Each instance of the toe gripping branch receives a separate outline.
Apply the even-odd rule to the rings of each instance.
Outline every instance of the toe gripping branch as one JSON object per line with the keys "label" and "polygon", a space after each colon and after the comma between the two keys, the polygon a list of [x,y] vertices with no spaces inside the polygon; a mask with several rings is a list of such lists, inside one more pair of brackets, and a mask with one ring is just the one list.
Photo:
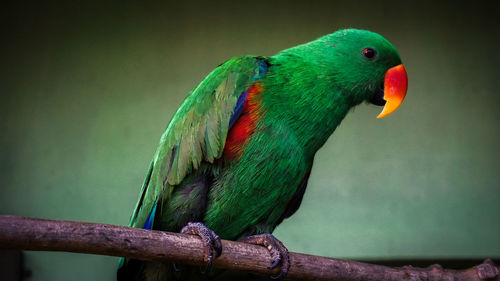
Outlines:
{"label": "toe gripping branch", "polygon": [[272,279],[276,279],[280,280],[284,279],[288,272],[290,267],[290,262],[289,253],[287,249],[283,244],[283,243],[276,238],[271,234],[260,234],[247,237],[240,240],[242,242],[259,245],[261,245],[267,248],[271,256],[272,260],[272,264],[267,269],[273,269],[280,265],[281,265],[280,269],[281,271],[278,276],[271,276]]}
{"label": "toe gripping branch", "polygon": [[204,243],[205,249],[204,261],[206,262],[205,268],[202,272],[202,274],[206,274],[210,271],[214,257],[215,252],[215,258],[220,256],[222,251],[222,245],[221,240],[217,234],[213,231],[206,227],[203,223],[199,222],[190,222],[181,229],[180,233],[187,234],[196,235],[200,237]]}

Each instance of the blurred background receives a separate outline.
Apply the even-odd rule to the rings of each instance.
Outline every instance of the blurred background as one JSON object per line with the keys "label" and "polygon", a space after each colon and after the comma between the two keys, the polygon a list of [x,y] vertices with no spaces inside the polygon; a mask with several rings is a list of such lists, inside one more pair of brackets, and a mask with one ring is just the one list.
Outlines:
{"label": "blurred background", "polygon": [[[0,118],[0,214],[5,214],[126,225],[136,202],[140,187],[159,139],[174,112],[187,94],[216,66],[231,57],[245,54],[272,55],[283,49],[309,41],[342,28],[355,27],[378,32],[392,42],[399,51],[409,75],[409,89],[405,102],[397,112],[384,119],[375,119],[381,108],[363,103],[352,111],[317,155],[302,206],[294,216],[284,221],[274,233],[292,251],[325,256],[362,260],[477,259],[500,257],[500,142],[499,123],[500,119],[498,11],[492,2],[470,5],[454,2],[338,1],[235,2],[195,1],[131,4],[120,2],[25,2],[3,6],[1,11]],[[118,258],[92,255],[43,252],[24,252],[24,262],[31,275],[27,280],[114,280]]]}

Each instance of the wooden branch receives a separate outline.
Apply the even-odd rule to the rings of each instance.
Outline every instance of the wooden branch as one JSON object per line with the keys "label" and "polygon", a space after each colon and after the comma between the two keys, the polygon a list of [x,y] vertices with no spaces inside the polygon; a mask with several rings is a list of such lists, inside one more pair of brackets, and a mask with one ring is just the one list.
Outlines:
{"label": "wooden branch", "polygon": [[[196,236],[103,224],[41,219],[13,216],[0,216],[0,249],[9,249],[43,251],[60,251],[126,257],[143,260],[154,261],[173,261],[193,265],[203,266],[203,246],[201,240]],[[481,264],[464,270],[457,270],[445,269],[438,265],[434,265],[427,268],[415,268],[410,266],[395,268],[364,263],[295,253],[290,253],[291,265],[286,280],[326,280],[347,281],[378,280],[391,281],[408,280],[412,281],[425,280],[462,281],[493,280],[500,281],[500,268],[491,261],[487,260]],[[273,276],[278,273],[278,269],[268,270],[267,266],[271,263],[269,253],[264,247],[232,241],[222,240],[223,254],[213,262],[213,267],[226,269],[247,271],[262,275]]]}

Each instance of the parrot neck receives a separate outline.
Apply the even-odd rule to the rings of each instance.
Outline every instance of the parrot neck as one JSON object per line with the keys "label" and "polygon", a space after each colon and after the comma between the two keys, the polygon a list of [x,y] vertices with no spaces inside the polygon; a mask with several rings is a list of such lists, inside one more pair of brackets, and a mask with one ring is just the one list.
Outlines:
{"label": "parrot neck", "polygon": [[360,103],[362,100],[352,100],[353,95],[347,93],[334,81],[335,77],[330,77],[320,64],[308,62],[304,57],[284,52],[270,58],[271,67],[264,84],[265,91],[262,96],[262,105],[266,112],[266,118],[271,122],[281,123],[285,121],[298,141],[302,146],[308,157],[313,157],[316,152],[326,141],[347,114],[350,108]]}

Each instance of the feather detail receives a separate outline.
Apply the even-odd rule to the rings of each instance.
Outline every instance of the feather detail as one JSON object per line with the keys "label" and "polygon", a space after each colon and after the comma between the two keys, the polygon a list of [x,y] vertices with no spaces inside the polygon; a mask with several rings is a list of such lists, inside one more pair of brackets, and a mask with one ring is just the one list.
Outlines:
{"label": "feather detail", "polygon": [[278,224],[295,213],[298,209],[299,208],[303,198],[307,185],[311,170],[308,170],[302,178],[295,192],[288,202],[286,203],[285,210],[283,214],[279,220]]}
{"label": "feather detail", "polygon": [[[153,225],[149,221],[155,217],[151,213],[158,200],[168,201],[175,187],[183,181],[186,176],[199,169],[206,163],[212,163],[223,156],[227,134],[231,128],[230,124],[235,123],[241,114],[241,105],[247,99],[241,97],[245,90],[250,88],[257,80],[262,78],[267,71],[268,65],[265,58],[252,56],[244,56],[231,59],[215,69],[191,92],[178,109],[161,138],[160,143],[153,159],[146,181],[141,190],[141,194],[130,222],[131,226],[140,228]],[[237,106],[240,100],[240,107]]]}
{"label": "feather detail", "polygon": [[[263,92],[264,89],[261,82],[256,82],[248,90],[243,93],[241,97],[245,97],[239,118],[235,122],[229,131],[226,140],[226,144],[224,148],[224,157],[228,161],[241,156],[242,149],[250,136],[254,133],[257,121],[261,118],[262,111],[259,94]],[[238,105],[236,109],[238,111]]]}
{"label": "feather detail", "polygon": [[143,227],[143,229],[146,229],[151,230],[153,226],[154,222],[155,212],[156,214],[157,201],[156,201],[152,209],[149,214]]}

